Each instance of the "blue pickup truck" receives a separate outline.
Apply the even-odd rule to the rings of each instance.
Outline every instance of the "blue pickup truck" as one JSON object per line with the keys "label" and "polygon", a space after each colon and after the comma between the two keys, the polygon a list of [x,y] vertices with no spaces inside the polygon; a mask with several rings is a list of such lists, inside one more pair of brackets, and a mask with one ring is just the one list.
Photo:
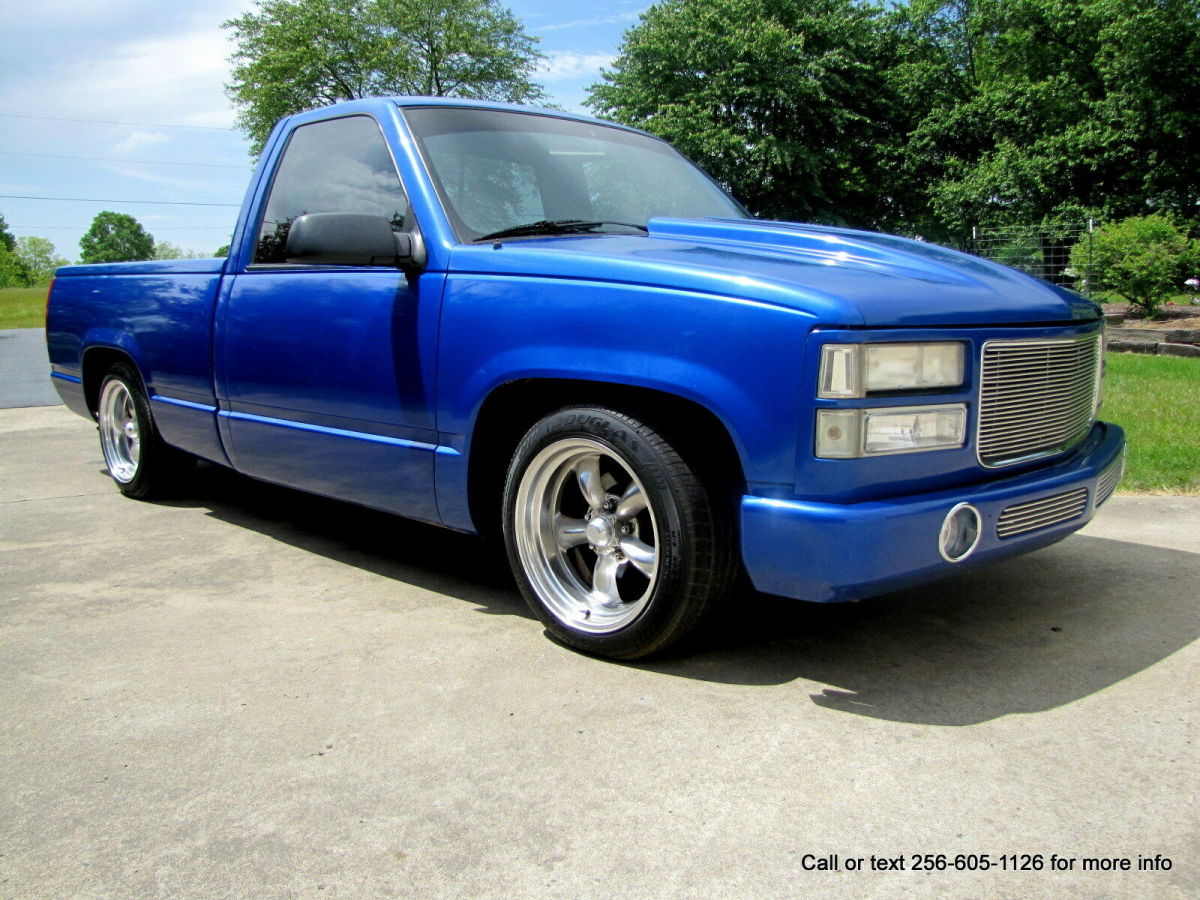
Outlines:
{"label": "blue pickup truck", "polygon": [[467,532],[503,534],[519,587],[551,634],[585,652],[627,660],[659,652],[693,631],[742,574],[760,591],[824,603],[878,594],[1051,544],[1087,523],[1121,478],[1124,444],[1121,428],[1097,420],[1103,372],[1103,321],[1096,306],[1072,292],[944,247],[861,231],[757,220],[662,140],[639,131],[565,113],[442,98],[360,100],[289,117],[274,129],[250,184],[226,259],[73,266],[59,270],[48,300],[47,335],[53,382],[69,408],[97,422],[107,469],[125,495],[146,499],[180,484],[197,457],[263,479]]}

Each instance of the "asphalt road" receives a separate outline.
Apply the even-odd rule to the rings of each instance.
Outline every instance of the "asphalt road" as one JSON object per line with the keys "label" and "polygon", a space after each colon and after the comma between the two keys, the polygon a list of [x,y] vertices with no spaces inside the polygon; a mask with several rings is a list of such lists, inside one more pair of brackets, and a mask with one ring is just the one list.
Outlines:
{"label": "asphalt road", "polygon": [[[693,656],[641,666],[592,660],[552,644],[524,608],[497,553],[473,539],[247,481],[216,469],[202,470],[184,497],[155,505],[124,500],[103,474],[93,426],[59,408],[0,411],[0,898],[716,898],[1194,898],[1200,895],[1197,692],[1200,681],[1200,499],[1116,496],[1086,531],[1048,550],[924,588],[854,605],[815,608],[756,595],[737,596],[726,624]],[[1089,859],[1130,860],[1131,871],[1083,871]],[[1170,870],[1138,871],[1139,858],[1169,858]],[[872,870],[872,858],[900,858],[903,870]],[[913,871],[914,854],[933,854],[934,871]],[[810,868],[836,854],[837,872]]]}
{"label": "asphalt road", "polygon": [[49,375],[50,369],[46,349],[45,332],[41,329],[0,329],[0,408],[47,406],[61,404],[60,400],[51,383]]}

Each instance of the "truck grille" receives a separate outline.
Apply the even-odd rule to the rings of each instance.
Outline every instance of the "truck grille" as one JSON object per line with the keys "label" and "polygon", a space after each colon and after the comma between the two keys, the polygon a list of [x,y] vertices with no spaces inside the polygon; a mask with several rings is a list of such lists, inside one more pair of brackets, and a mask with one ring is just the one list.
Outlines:
{"label": "truck grille", "polygon": [[1098,369],[1101,359],[1099,333],[1080,338],[1045,340],[991,341],[983,346],[977,450],[980,463],[992,467],[1012,464],[1063,451],[1087,434],[1094,420]]}
{"label": "truck grille", "polygon": [[1096,506],[1103,504],[1111,495],[1120,481],[1124,470],[1124,455],[1118,461],[1112,464],[1101,475],[1098,481],[1096,493]]}
{"label": "truck grille", "polygon": [[1072,491],[1005,508],[998,519],[996,529],[998,538],[1005,539],[1046,527],[1068,521],[1081,515],[1086,510],[1088,493],[1086,488],[1080,488]]}

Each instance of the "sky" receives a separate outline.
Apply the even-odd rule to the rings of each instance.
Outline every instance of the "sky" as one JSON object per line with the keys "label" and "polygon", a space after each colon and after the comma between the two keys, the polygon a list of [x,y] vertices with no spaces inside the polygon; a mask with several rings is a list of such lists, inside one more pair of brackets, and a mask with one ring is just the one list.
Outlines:
{"label": "sky", "polygon": [[[73,261],[79,257],[79,240],[100,210],[133,214],[155,238],[188,250],[211,253],[227,242],[252,170],[247,141],[233,126],[235,112],[225,94],[232,45],[221,23],[253,8],[253,0],[50,0],[25,6],[18,15],[8,15],[0,41],[0,211],[15,236],[40,236],[53,242],[60,256]],[[554,105],[582,113],[586,90],[615,57],[625,30],[635,24],[650,0],[611,0],[603,5],[583,0],[506,0],[549,59],[537,77]]]}

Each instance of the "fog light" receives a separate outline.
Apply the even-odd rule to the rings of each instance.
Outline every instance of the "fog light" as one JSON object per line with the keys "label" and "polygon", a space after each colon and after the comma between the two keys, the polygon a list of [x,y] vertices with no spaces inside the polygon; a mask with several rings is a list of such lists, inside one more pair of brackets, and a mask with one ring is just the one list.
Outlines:
{"label": "fog light", "polygon": [[942,557],[952,563],[961,562],[973,553],[979,542],[982,532],[980,515],[977,509],[967,503],[959,503],[947,515],[942,526],[939,539],[939,547]]}

